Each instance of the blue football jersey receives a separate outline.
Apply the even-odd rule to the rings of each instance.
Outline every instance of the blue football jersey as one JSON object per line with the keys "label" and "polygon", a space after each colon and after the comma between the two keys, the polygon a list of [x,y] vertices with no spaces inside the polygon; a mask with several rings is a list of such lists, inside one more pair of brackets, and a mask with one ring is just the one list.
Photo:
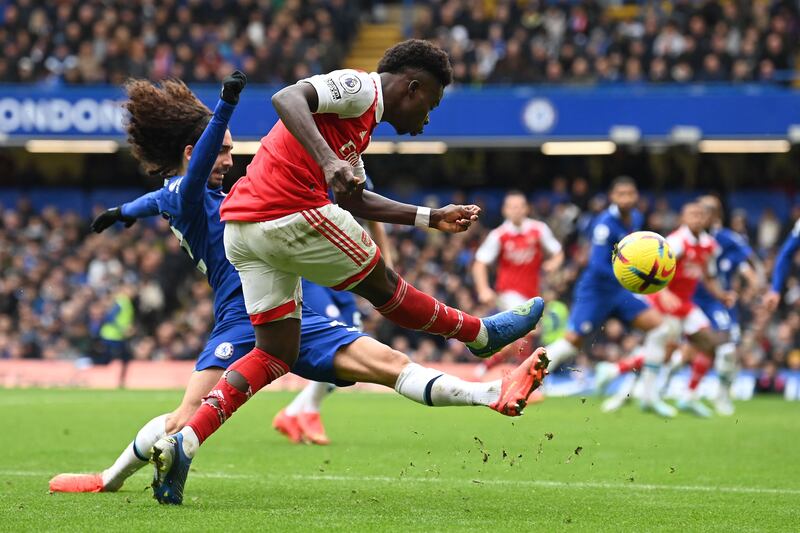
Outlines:
{"label": "blue football jersey", "polygon": [[581,277],[581,282],[589,284],[619,285],[614,275],[611,260],[614,245],[630,233],[641,230],[643,223],[643,216],[638,210],[634,209],[631,214],[631,226],[626,226],[621,218],[621,214],[617,206],[613,204],[593,220],[588,229],[591,242],[591,246],[588,263]]}
{"label": "blue football jersey", "polygon": [[139,218],[161,214],[168,219],[171,229],[197,268],[206,275],[214,293],[214,316],[218,324],[248,316],[244,307],[241,283],[237,272],[227,259],[222,245],[224,225],[220,220],[219,209],[225,195],[220,188],[214,189],[208,187],[207,181],[220,150],[228,122],[235,107],[219,100],[209,124],[194,147],[186,174],[169,179],[161,189],[147,194],[121,207],[123,215]]}

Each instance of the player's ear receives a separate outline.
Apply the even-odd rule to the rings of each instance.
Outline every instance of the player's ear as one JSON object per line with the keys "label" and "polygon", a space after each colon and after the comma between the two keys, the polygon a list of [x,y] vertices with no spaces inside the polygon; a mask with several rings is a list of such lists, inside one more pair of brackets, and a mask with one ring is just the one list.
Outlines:
{"label": "player's ear", "polygon": [[188,161],[191,157],[193,150],[193,145],[187,145],[184,147],[183,154],[184,158]]}
{"label": "player's ear", "polygon": [[418,80],[414,79],[409,82],[408,87],[408,91],[409,95],[413,95],[420,87],[420,83]]}

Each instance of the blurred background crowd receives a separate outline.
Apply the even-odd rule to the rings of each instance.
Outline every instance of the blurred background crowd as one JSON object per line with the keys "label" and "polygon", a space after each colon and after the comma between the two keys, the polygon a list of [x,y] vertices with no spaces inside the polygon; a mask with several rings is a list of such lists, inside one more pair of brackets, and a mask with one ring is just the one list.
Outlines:
{"label": "blurred background crowd", "polygon": [[[426,0],[414,2],[412,36],[434,40],[451,53],[457,83],[569,83],[573,84],[695,82],[779,82],[793,79],[800,29],[797,2],[689,0],[636,5],[595,0],[549,2],[544,0]],[[52,84],[120,84],[127,77],[161,79],[174,76],[190,83],[212,82],[235,68],[245,71],[252,82],[281,84],[341,67],[363,17],[380,12],[380,3],[348,0],[129,0],[54,1],[9,0],[0,3],[0,80]]]}
{"label": "blurred background crowd", "polygon": [[[123,354],[137,360],[195,360],[213,323],[211,294],[205,278],[193,268],[163,219],[141,221],[128,229],[119,226],[100,235],[88,232],[88,220],[50,207],[36,213],[25,200],[0,214],[0,358],[88,358],[101,363]],[[480,225],[463,234],[450,235],[397,226],[389,227],[396,269],[418,288],[450,304],[482,316],[494,312],[493,306],[478,304],[470,272],[474,253],[490,228],[501,221],[497,212],[488,211]],[[551,193],[538,196],[532,207],[536,217],[546,221],[566,248],[566,266],[542,281],[545,299],[570,304],[573,285],[586,261],[584,231],[592,217],[606,206],[605,195],[587,192],[585,180],[555,179]],[[772,316],[761,307],[762,290],[747,288],[740,297],[744,339],[740,349],[744,367],[770,372],[776,368],[800,369],[800,313],[800,276],[793,272],[780,310]],[[460,343],[397,328],[361,302],[365,328],[370,334],[421,361],[475,361]],[[767,210],[755,226],[748,228],[745,213],[730,212],[730,225],[749,240],[770,270],[781,241],[790,229]],[[592,361],[617,359],[638,344],[638,336],[613,318],[599,334],[587,341],[583,354],[573,367],[589,366]],[[678,225],[678,214],[664,199],[642,199],[640,207],[648,214],[648,227],[665,235]]]}
{"label": "blurred background crowd", "polygon": [[798,7],[795,2],[731,1],[727,2],[682,0],[633,6],[614,6],[615,2],[592,0],[569,2],[528,1],[524,2],[492,2],[461,0],[432,0],[416,20],[416,36],[434,40],[450,51],[457,80],[462,83],[528,83],[532,82],[586,84],[602,83],[733,82],[772,82],[791,77],[798,45]]}

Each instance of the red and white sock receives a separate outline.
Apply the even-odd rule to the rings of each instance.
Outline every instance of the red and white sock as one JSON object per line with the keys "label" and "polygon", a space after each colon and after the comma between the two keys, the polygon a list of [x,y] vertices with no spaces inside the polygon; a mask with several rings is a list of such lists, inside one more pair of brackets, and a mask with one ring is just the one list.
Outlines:
{"label": "red and white sock", "polygon": [[[279,359],[257,348],[253,348],[246,356],[232,364],[220,380],[205,398],[200,407],[188,422],[186,426],[181,432],[184,436],[184,451],[189,457],[193,456],[196,449],[228,419],[242,405],[254,394],[263,387],[290,371],[288,365]],[[247,391],[241,391],[229,384],[227,377],[229,373],[233,371],[237,372],[245,379],[249,386]]]}
{"label": "red and white sock", "polygon": [[699,384],[710,368],[712,363],[711,359],[706,354],[698,353],[692,362],[690,379],[688,384],[689,398],[693,400],[697,398]]}
{"label": "red and white sock", "polygon": [[488,334],[485,327],[480,319],[456,309],[450,307],[413,287],[400,276],[394,295],[386,304],[375,308],[385,317],[395,323],[406,328],[441,335],[448,338],[452,337],[473,347],[478,348],[484,347],[488,341]]}
{"label": "red and white sock", "polygon": [[637,355],[635,356],[631,356],[627,358],[622,359],[617,363],[619,372],[620,374],[624,374],[633,371],[640,371],[644,363],[644,355]]}

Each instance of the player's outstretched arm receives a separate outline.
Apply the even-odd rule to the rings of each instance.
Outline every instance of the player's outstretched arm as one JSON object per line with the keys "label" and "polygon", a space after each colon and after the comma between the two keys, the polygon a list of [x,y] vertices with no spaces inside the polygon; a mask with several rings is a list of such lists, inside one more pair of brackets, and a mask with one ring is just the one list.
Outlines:
{"label": "player's outstretched arm", "polygon": [[326,181],[333,189],[337,197],[342,197],[350,195],[358,191],[362,182],[355,177],[352,166],[347,162],[339,159],[324,139],[313,118],[313,113],[317,111],[319,104],[319,98],[315,88],[310,83],[302,83],[286,87],[274,95],[271,100],[281,120],[286,127],[320,166],[324,173]]}
{"label": "player's outstretched arm", "polygon": [[113,225],[117,222],[123,222],[126,228],[130,227],[140,218],[144,218],[159,214],[158,197],[162,190],[158,190],[144,195],[132,201],[119,206],[108,209],[96,217],[91,223],[90,228],[94,233],[101,233]]}
{"label": "player's outstretched arm", "polygon": [[406,204],[392,200],[370,191],[362,191],[361,195],[353,195],[345,197],[336,196],[340,206],[357,216],[369,220],[388,223],[407,225],[415,225],[419,227],[439,229],[439,230],[454,233],[465,231],[477,220],[480,213],[480,207],[473,205],[450,205],[440,208],[433,209]]}
{"label": "player's outstretched arm", "polygon": [[224,79],[219,100],[209,123],[193,148],[185,177],[178,190],[182,201],[197,203],[202,201],[207,181],[221,148],[228,123],[239,100],[239,95],[246,85],[247,81],[246,76],[241,72],[237,70]]}

